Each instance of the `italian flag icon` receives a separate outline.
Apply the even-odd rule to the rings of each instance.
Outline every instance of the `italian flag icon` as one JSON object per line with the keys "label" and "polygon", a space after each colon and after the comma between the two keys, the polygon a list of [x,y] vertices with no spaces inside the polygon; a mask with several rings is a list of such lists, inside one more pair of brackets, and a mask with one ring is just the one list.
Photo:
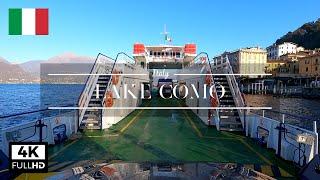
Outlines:
{"label": "italian flag icon", "polygon": [[48,35],[49,31],[48,26],[48,9],[46,8],[16,8],[12,9],[9,9],[9,35]]}

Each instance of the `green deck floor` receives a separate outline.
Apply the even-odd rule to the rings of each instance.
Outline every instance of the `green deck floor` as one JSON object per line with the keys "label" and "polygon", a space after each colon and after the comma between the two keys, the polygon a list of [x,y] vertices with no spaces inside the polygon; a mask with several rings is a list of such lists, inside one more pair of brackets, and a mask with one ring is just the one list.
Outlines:
{"label": "green deck floor", "polygon": [[[213,127],[206,127],[191,110],[136,110],[124,119],[106,131],[88,131],[83,134],[82,138],[73,141],[69,141],[62,145],[54,146],[49,149],[49,160],[53,162],[90,160],[118,160],[134,162],[218,162],[222,163],[227,162],[244,164],[275,165],[289,173],[295,175],[294,169],[292,163],[280,159],[276,157],[274,151],[259,146],[250,139],[238,134],[226,132],[219,132]],[[158,100],[153,100],[144,102],[145,105],[152,106],[180,106],[184,103],[176,101]]]}

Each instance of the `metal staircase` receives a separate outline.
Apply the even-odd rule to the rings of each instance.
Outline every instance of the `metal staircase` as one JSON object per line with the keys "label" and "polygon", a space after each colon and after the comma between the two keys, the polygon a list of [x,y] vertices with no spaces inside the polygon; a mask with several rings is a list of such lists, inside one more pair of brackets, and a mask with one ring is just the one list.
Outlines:
{"label": "metal staircase", "polygon": [[100,129],[101,127],[101,111],[103,110],[99,109],[94,109],[94,107],[102,107],[102,103],[104,95],[106,91],[108,83],[110,79],[110,76],[106,75],[100,75],[98,78],[97,87],[99,87],[99,93],[96,88],[95,89],[90,99],[88,106],[91,109],[87,109],[83,117],[82,123],[80,124],[80,128],[93,129]]}
{"label": "metal staircase", "polygon": [[[221,75],[219,76],[215,76],[213,77],[217,91],[218,97],[221,97],[219,100],[219,107],[236,107],[235,100],[234,102],[233,96],[228,83],[227,77],[225,75]],[[220,123],[219,126],[220,130],[235,131],[242,131],[242,126],[238,111],[234,109],[220,109],[219,112]],[[225,93],[223,97],[220,96],[222,96],[222,87],[220,86],[223,86],[225,90]]]}
{"label": "metal staircase", "polygon": [[[218,97],[221,97],[219,100],[219,107],[244,107],[245,105],[244,101],[241,94],[239,87],[233,72],[232,67],[227,57],[226,58],[222,58],[210,63],[211,69],[214,74],[218,74],[213,76],[218,95]],[[244,123],[244,115],[245,111],[241,109],[219,109],[219,129],[227,131],[243,131]],[[224,96],[222,97],[222,86],[223,86],[225,90]]]}
{"label": "metal staircase", "polygon": [[[101,54],[99,54],[93,66],[84,88],[78,102],[79,110],[79,129],[83,130],[88,129],[101,129],[106,128],[105,123],[106,125],[105,119],[102,123],[104,113],[114,113],[115,111],[107,111],[102,107],[106,106],[106,93],[112,89],[112,83],[113,74],[114,70],[118,69],[117,73],[122,73],[126,71],[144,74],[146,70],[135,65],[135,60],[131,57],[126,54],[121,52],[117,54],[115,60],[111,58]],[[121,72],[118,72],[119,69],[122,69]]]}
{"label": "metal staircase", "polygon": [[86,84],[79,99],[78,106],[80,107],[79,112],[79,129],[83,130],[84,129],[101,129],[102,125],[102,109],[101,109],[103,102],[104,96],[108,87],[111,78],[109,74],[111,73],[114,66],[115,62],[114,60],[104,55],[99,54],[93,66],[89,76],[88,76]]}

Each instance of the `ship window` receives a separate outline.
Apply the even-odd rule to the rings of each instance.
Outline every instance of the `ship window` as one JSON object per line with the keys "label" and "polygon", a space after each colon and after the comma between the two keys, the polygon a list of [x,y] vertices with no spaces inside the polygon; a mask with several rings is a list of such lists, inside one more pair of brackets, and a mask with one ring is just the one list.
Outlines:
{"label": "ship window", "polygon": [[149,53],[150,57],[153,53],[151,50]]}
{"label": "ship window", "polygon": [[167,57],[169,54],[168,52],[165,53]]}
{"label": "ship window", "polygon": [[159,53],[158,51],[157,56],[160,56],[160,52]]}
{"label": "ship window", "polygon": [[308,72],[308,66],[306,69],[306,72]]}
{"label": "ship window", "polygon": [[173,52],[173,56],[177,55],[175,54],[177,53]]}
{"label": "ship window", "polygon": [[180,58],[180,52],[177,52],[176,55],[177,58]]}
{"label": "ship window", "polygon": [[164,56],[164,52],[162,52],[161,55]]}

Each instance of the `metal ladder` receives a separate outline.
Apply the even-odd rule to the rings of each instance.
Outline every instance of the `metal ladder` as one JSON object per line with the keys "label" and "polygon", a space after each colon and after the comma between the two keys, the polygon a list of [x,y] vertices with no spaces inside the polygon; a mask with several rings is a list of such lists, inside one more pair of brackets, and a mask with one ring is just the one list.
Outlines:
{"label": "metal ladder", "polygon": [[102,129],[102,122],[103,108],[106,102],[105,96],[106,92],[111,90],[112,75],[111,75],[118,62],[119,64],[123,63],[124,66],[128,66],[129,64],[134,65],[135,63],[134,59],[125,53],[122,52],[117,54],[115,60],[109,57],[102,54],[98,54],[97,58],[88,77],[86,84],[83,90],[78,102],[79,110],[79,128],[83,130],[84,129]]}
{"label": "metal ladder", "polygon": [[79,98],[78,104],[79,110],[79,115],[78,113],[79,119],[78,123],[79,125],[79,129],[101,129],[102,113],[102,109],[101,109],[103,100],[105,92],[108,87],[111,77],[107,74],[110,74],[115,63],[115,61],[111,58],[102,54],[98,54],[98,55],[92,68],[90,74],[87,79],[86,83],[82,92]]}
{"label": "metal ladder", "polygon": [[[213,73],[218,74],[213,77],[216,84],[218,90],[218,94],[220,98],[220,107],[246,107],[236,79],[231,65],[227,56],[224,58],[214,60],[216,61],[211,61],[210,65]],[[229,109],[223,110],[219,110],[220,122],[219,126],[220,130],[231,131],[243,131],[245,114],[245,110],[241,109]],[[223,97],[221,97],[222,93],[222,86],[225,88],[225,93]]]}

